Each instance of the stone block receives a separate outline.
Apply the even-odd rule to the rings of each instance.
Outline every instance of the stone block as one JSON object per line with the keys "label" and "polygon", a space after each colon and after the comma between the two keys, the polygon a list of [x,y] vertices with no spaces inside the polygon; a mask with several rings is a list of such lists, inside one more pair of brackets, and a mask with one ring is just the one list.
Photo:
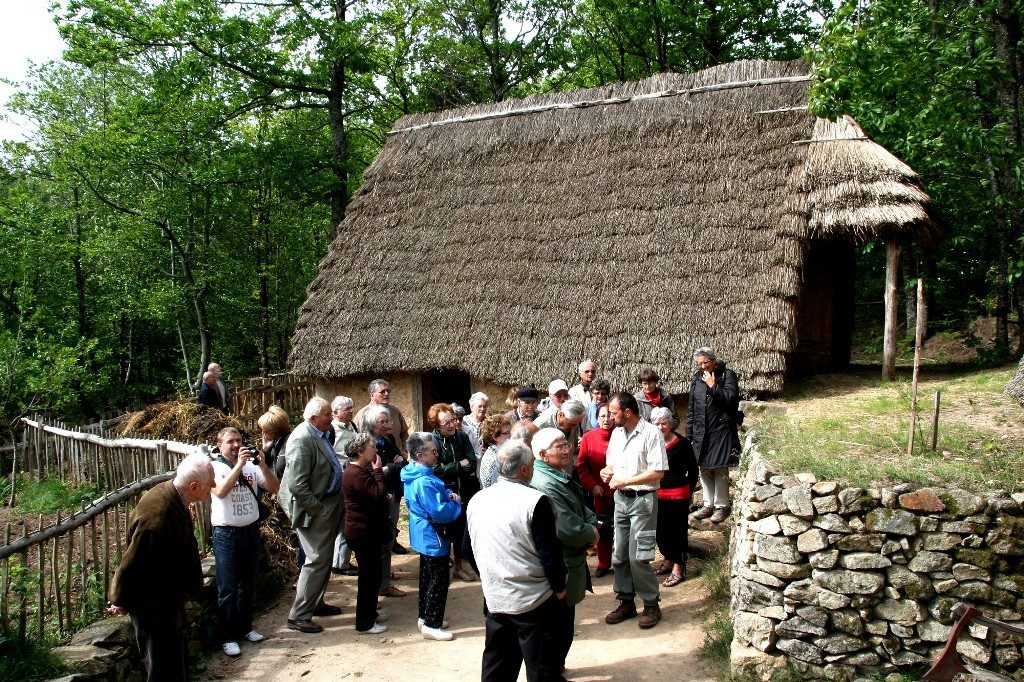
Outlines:
{"label": "stone block", "polygon": [[1024,556],[1024,519],[1020,519],[1003,516],[999,520],[999,524],[986,535],[986,543],[996,554],[1017,557]]}
{"label": "stone block", "polygon": [[866,505],[873,506],[874,502],[868,495],[867,496],[862,488],[853,487],[843,489],[838,492],[838,497],[840,505],[840,512],[846,514],[863,511]]}
{"label": "stone block", "polygon": [[953,622],[952,615],[952,609],[957,600],[948,596],[940,596],[929,603],[928,610],[932,617],[944,624],[950,624]]}
{"label": "stone block", "polygon": [[959,584],[948,593],[952,596],[970,602],[979,602],[988,601],[991,595],[992,590],[990,585],[977,581],[972,581]]}
{"label": "stone block", "polygon": [[783,656],[768,654],[755,648],[741,644],[735,637],[731,643],[730,656],[730,668],[740,675],[745,675],[757,680],[770,680],[774,679],[778,671],[785,667],[785,660]]}
{"label": "stone block", "polygon": [[969,661],[983,665],[987,664],[991,660],[992,654],[991,647],[979,641],[961,635],[957,640],[956,649],[958,653]]}
{"label": "stone block", "polygon": [[868,648],[868,643],[859,638],[844,634],[839,634],[816,639],[813,643],[823,652],[829,654],[844,654],[859,651]]}
{"label": "stone block", "polygon": [[986,508],[986,501],[977,495],[960,489],[935,489],[936,494],[946,506],[946,510],[950,515],[961,518],[968,517],[979,513]]}
{"label": "stone block", "polygon": [[136,640],[130,617],[126,616],[115,616],[101,619],[88,625],[73,635],[68,644],[75,646],[85,646],[89,645],[104,648],[109,648],[122,645],[127,646],[135,646]]}
{"label": "stone block", "polygon": [[762,484],[767,483],[771,476],[775,475],[774,465],[762,457],[757,457],[752,460],[750,467],[751,475],[755,483]]}
{"label": "stone block", "polygon": [[1024,590],[1024,575],[1011,575],[999,574],[994,577],[993,582],[993,587],[1015,594],[1021,594]]}
{"label": "stone block", "polygon": [[878,618],[889,622],[908,626],[912,626],[919,622],[923,622],[927,617],[924,609],[918,601],[908,600],[887,600],[876,606],[875,613]]}
{"label": "stone block", "polygon": [[865,630],[870,634],[882,636],[889,634],[889,625],[887,621],[874,620],[865,621]]}
{"label": "stone block", "polygon": [[780,495],[769,498],[761,503],[750,503],[753,504],[760,504],[764,515],[777,515],[789,512],[788,511],[788,506],[784,498]]}
{"label": "stone block", "polygon": [[948,555],[944,553],[927,551],[922,551],[911,559],[908,568],[917,573],[929,573],[941,571],[947,571],[951,569],[953,562],[952,558]]}
{"label": "stone block", "polygon": [[741,581],[736,589],[737,595],[742,603],[752,607],[757,606],[781,606],[783,603],[783,595],[781,591],[760,584],[752,581]]}
{"label": "stone block", "polygon": [[833,568],[837,565],[839,554],[838,550],[828,550],[812,554],[809,558],[809,563],[812,568],[821,569],[829,569]]}
{"label": "stone block", "polygon": [[750,529],[757,533],[764,535],[776,535],[781,533],[781,527],[777,516],[773,515],[761,519],[750,524]]}
{"label": "stone block", "polygon": [[795,616],[776,625],[776,632],[779,637],[790,638],[801,638],[813,636],[823,636],[829,633],[822,627],[809,622],[799,616]]}
{"label": "stone block", "polygon": [[69,645],[56,647],[50,652],[70,669],[83,674],[99,676],[104,675],[109,667],[121,653],[115,649],[109,649],[93,645],[85,644],[83,645]]}
{"label": "stone block", "polygon": [[967,534],[983,534],[987,532],[988,528],[988,519],[982,515],[959,520],[943,522],[941,526],[943,532]]}
{"label": "stone block", "polygon": [[785,607],[781,606],[771,606],[758,609],[758,615],[764,618],[769,618],[775,620],[783,620],[788,617]]}
{"label": "stone block", "polygon": [[939,526],[939,521],[937,518],[930,516],[922,516],[920,519],[919,527],[922,532],[933,532],[938,530]]}
{"label": "stone block", "polygon": [[824,627],[827,622],[829,612],[821,608],[814,606],[802,606],[796,609],[796,613],[803,619],[820,627]]}
{"label": "stone block", "polygon": [[881,554],[877,554],[866,552],[856,552],[840,556],[840,565],[844,568],[854,570],[877,569],[887,568],[892,565],[891,560]]}
{"label": "stone block", "polygon": [[[805,578],[809,576],[811,569],[808,563],[798,563],[800,564],[778,562],[758,557],[757,560],[757,565],[760,571],[774,577],[785,580],[796,580]],[[774,586],[778,587],[782,587],[782,583]]]}
{"label": "stone block", "polygon": [[808,554],[816,552],[825,549],[828,545],[828,537],[824,530],[816,528],[812,528],[797,536],[795,549],[801,553]]}
{"label": "stone block", "polygon": [[838,498],[834,495],[818,497],[812,498],[812,503],[816,512],[819,514],[830,513],[836,513],[839,509]]}
{"label": "stone block", "polygon": [[812,501],[811,487],[807,484],[800,484],[785,488],[782,492],[782,497],[785,501],[791,514],[799,518],[810,519],[816,515]]}
{"label": "stone block", "polygon": [[844,570],[840,570],[825,571],[817,570],[813,571],[812,576],[816,583],[827,590],[842,594],[871,594],[881,591],[884,585],[884,577],[879,573]]}
{"label": "stone block", "polygon": [[762,585],[773,588],[783,588],[786,584],[784,581],[777,577],[760,570],[748,568],[740,569],[739,574],[742,578],[753,581]]}
{"label": "stone block", "polygon": [[783,535],[790,536],[798,535],[811,527],[811,524],[807,521],[788,514],[781,514],[776,517],[780,525]]}
{"label": "stone block", "polygon": [[754,555],[774,562],[791,563],[801,563],[804,558],[793,541],[785,537],[757,534],[754,539]]}
{"label": "stone block", "polygon": [[798,482],[806,484],[813,485],[812,486],[818,482],[817,476],[812,473],[808,472],[803,472],[801,473],[797,473],[795,476]]}
{"label": "stone block", "polygon": [[816,495],[825,496],[834,494],[838,488],[838,483],[834,481],[820,481],[812,485],[812,492]]}
{"label": "stone block", "polygon": [[811,522],[813,526],[831,533],[849,533],[853,532],[848,523],[843,518],[836,514],[826,514],[817,517]]}
{"label": "stone block", "polygon": [[867,528],[873,532],[880,532],[904,536],[915,536],[918,532],[918,518],[913,514],[904,510],[894,509],[877,508],[870,511],[866,516],[865,521]]}
{"label": "stone block", "polygon": [[855,636],[860,636],[864,630],[864,624],[862,619],[857,611],[852,609],[842,609],[833,611],[829,614],[833,629]]}
{"label": "stone block", "polygon": [[853,654],[849,656],[845,659],[845,663],[855,666],[868,667],[877,666],[882,661],[877,654],[873,652],[866,651]]}
{"label": "stone block", "polygon": [[881,533],[858,533],[837,538],[834,547],[842,551],[855,552],[880,552],[885,542],[885,535]]}
{"label": "stone block", "polygon": [[932,583],[935,591],[940,594],[944,594],[949,592],[960,584],[954,579],[949,579],[947,580],[937,580]]}
{"label": "stone block", "polygon": [[959,581],[978,580],[987,581],[991,578],[991,574],[986,570],[974,565],[965,563],[954,563],[952,568],[953,578]]}
{"label": "stone block", "polygon": [[767,651],[771,649],[777,638],[775,631],[775,621],[747,612],[738,612],[733,619],[734,635],[741,642],[749,645],[761,651]]}
{"label": "stone block", "polygon": [[1022,659],[1021,654],[1015,646],[1000,646],[995,648],[995,658],[999,665],[1007,669],[1014,669],[1020,666]]}
{"label": "stone block", "polygon": [[820,648],[808,642],[798,639],[779,639],[775,644],[777,649],[796,659],[814,664],[820,664],[824,662]]}
{"label": "stone block", "polygon": [[781,493],[782,489],[774,485],[769,484],[755,487],[751,492],[750,497],[750,501],[761,502]]}
{"label": "stone block", "polygon": [[950,533],[924,533],[920,536],[921,542],[922,540],[920,549],[928,551],[947,551],[955,548],[961,545],[962,539],[961,535]]}
{"label": "stone block", "polygon": [[932,513],[946,511],[946,505],[933,490],[925,488],[915,492],[905,493],[899,496],[899,505],[904,509],[915,512],[928,512]]}
{"label": "stone block", "polygon": [[902,625],[892,622],[890,624],[890,630],[894,636],[896,636],[904,640],[904,646],[909,646],[908,638],[913,637],[914,631],[912,627]]}
{"label": "stone block", "polygon": [[922,640],[929,642],[946,642],[952,629],[950,625],[945,625],[933,619],[928,619],[916,625],[918,637]]}
{"label": "stone block", "polygon": [[971,564],[982,568],[989,569],[993,568],[996,562],[997,557],[991,549],[987,548],[970,548],[964,547],[956,550],[955,554],[958,562]]}
{"label": "stone block", "polygon": [[899,667],[904,667],[920,665],[931,662],[926,656],[907,650],[903,650],[892,655],[891,659],[894,664]]}

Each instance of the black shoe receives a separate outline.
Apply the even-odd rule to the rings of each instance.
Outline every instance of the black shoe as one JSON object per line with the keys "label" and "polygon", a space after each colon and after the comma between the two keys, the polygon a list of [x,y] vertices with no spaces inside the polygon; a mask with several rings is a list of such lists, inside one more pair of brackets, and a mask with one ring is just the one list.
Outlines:
{"label": "black shoe", "polygon": [[596,578],[601,578],[611,573],[611,569],[597,568],[594,574]]}
{"label": "black shoe", "polygon": [[401,545],[396,541],[393,545],[391,552],[398,555],[406,555],[410,552],[407,548]]}
{"label": "black shoe", "polygon": [[340,615],[342,611],[341,607],[324,603],[314,609],[313,614],[315,616],[329,616]]}
{"label": "black shoe", "polygon": [[346,568],[332,568],[331,571],[332,574],[346,576],[358,576],[358,569],[353,567]]}
{"label": "black shoe", "polygon": [[318,633],[323,631],[323,627],[311,619],[305,619],[299,620],[287,619],[287,627],[294,630],[305,633]]}

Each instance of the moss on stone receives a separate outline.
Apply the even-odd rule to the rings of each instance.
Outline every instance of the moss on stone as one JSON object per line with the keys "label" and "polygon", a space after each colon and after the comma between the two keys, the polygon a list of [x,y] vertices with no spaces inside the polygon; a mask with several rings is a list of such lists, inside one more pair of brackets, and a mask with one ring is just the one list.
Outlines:
{"label": "moss on stone", "polygon": [[959,548],[956,553],[957,560],[964,563],[972,564],[984,569],[991,569],[995,563],[996,557],[993,551],[989,549],[977,549]]}

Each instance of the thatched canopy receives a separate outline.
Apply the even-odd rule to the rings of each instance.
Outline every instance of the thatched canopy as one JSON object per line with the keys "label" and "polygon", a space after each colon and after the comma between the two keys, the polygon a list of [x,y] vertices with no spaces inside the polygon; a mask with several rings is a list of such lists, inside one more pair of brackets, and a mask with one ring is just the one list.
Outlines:
{"label": "thatched canopy", "polygon": [[[545,382],[554,377],[572,378],[577,361],[592,356],[615,387],[631,387],[640,367],[655,366],[671,392],[688,391],[693,348],[710,344],[740,374],[745,390],[778,392],[795,342],[794,320],[805,254],[811,238],[922,238],[930,229],[925,196],[912,170],[869,139],[853,121],[825,122],[806,112],[805,64],[746,60],[687,75],[663,74],[644,81],[400,119],[376,161],[370,166],[301,309],[290,362],[297,373],[317,377],[454,368],[500,383]],[[767,79],[763,83],[716,89],[705,86]],[[581,108],[551,106],[623,98]],[[525,109],[534,111],[499,118],[487,114]],[[629,98],[668,91],[668,96]]]}
{"label": "thatched canopy", "polygon": [[1024,407],[1024,357],[1022,357],[1016,373],[1005,388],[1005,393],[1014,398]]}

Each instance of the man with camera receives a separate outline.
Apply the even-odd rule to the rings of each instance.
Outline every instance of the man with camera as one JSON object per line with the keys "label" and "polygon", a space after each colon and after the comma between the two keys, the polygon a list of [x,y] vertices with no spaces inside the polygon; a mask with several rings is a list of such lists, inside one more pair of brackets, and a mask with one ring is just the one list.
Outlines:
{"label": "man with camera", "polygon": [[252,607],[260,550],[260,501],[257,491],[261,488],[273,493],[279,490],[279,481],[256,446],[243,444],[241,433],[231,426],[217,433],[217,450],[219,454],[213,462],[215,484],[211,501],[211,520],[213,527],[213,543],[216,562],[216,578],[223,650],[228,656],[238,656],[241,652],[238,641],[242,638],[254,643],[262,641],[265,637],[252,627]]}

